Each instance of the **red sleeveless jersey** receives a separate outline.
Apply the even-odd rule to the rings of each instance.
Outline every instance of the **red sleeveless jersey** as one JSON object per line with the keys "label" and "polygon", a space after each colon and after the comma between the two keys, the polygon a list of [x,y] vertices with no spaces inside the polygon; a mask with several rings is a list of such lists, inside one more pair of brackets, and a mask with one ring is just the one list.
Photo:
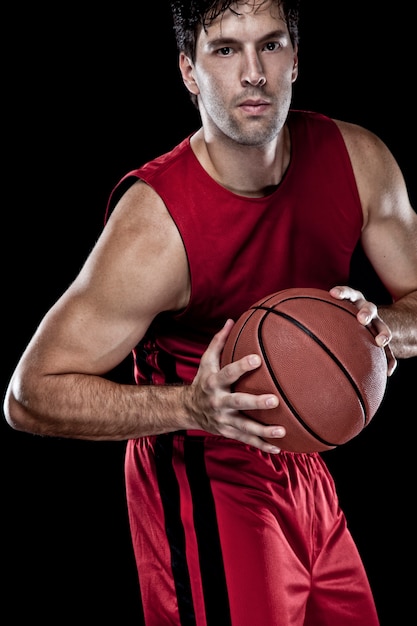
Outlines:
{"label": "red sleeveless jersey", "polygon": [[163,313],[155,319],[143,341],[134,350],[136,380],[157,383],[191,382],[195,376],[201,356],[212,337],[223,325],[227,318],[235,319],[255,301],[273,292],[290,287],[313,287],[325,289],[348,282],[352,254],[359,240],[362,226],[362,211],[352,167],[344,141],[334,121],[322,114],[291,110],[288,119],[291,141],[291,157],[289,166],[279,186],[268,196],[256,198],[243,197],[227,190],[212,179],[201,166],[190,147],[190,137],[185,139],[171,151],[126,174],[114,189],[110,197],[107,212],[111,210],[123,189],[139,178],[151,186],[162,198],[181,235],[187,254],[191,279],[191,296],[187,308],[178,314]]}

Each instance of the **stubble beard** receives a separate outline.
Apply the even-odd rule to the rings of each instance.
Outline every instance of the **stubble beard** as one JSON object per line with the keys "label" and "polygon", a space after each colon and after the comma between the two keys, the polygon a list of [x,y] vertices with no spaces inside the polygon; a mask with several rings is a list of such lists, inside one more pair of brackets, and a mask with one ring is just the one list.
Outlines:
{"label": "stubble beard", "polygon": [[227,126],[226,133],[231,140],[241,145],[256,147],[261,147],[275,140],[282,128],[285,120],[276,117],[267,123],[263,120],[257,119],[247,120],[243,123],[231,117]]}
{"label": "stubble beard", "polygon": [[[221,133],[232,142],[240,145],[252,147],[262,147],[274,141],[281,131],[286,121],[290,105],[290,96],[277,104],[272,105],[276,114],[270,117],[264,116],[255,117],[243,119],[241,115],[235,115],[222,105],[217,106],[214,104],[206,111],[214,124]],[[232,111],[236,110],[232,106]]]}

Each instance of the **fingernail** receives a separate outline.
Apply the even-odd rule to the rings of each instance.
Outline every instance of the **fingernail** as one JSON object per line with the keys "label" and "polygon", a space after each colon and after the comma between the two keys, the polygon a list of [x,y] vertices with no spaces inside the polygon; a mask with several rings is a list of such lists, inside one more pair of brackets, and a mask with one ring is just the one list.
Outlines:
{"label": "fingernail", "polygon": [[268,398],[266,402],[267,407],[273,408],[277,406],[278,406],[278,399],[275,397],[270,397],[272,398]]}
{"label": "fingernail", "polygon": [[280,448],[274,446],[270,448],[270,452],[274,454],[280,453]]}

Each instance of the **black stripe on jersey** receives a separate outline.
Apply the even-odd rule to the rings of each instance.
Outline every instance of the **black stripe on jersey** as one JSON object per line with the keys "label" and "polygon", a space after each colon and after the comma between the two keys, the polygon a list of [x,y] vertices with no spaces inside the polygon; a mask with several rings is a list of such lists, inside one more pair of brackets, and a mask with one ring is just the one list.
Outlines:
{"label": "black stripe on jersey", "polygon": [[204,439],[196,436],[185,438],[184,451],[185,464],[193,502],[194,524],[198,545],[201,576],[204,596],[207,624],[209,626],[230,626],[231,622],[229,601],[221,547],[214,501],[209,478],[206,471],[204,455]]}
{"label": "black stripe on jersey", "polygon": [[186,560],[185,541],[185,536],[180,514],[180,494],[177,480],[172,463],[173,438],[172,434],[165,434],[157,437],[155,448],[155,459],[157,478],[165,516],[166,531],[171,553],[171,562],[178,604],[181,626],[196,626],[196,621],[193,603],[189,573]]}
{"label": "black stripe on jersey", "polygon": [[140,373],[140,377],[150,384],[153,384],[153,377],[156,373],[160,379],[164,380],[164,384],[184,384],[178,375],[176,369],[176,362],[174,357],[157,346],[152,329],[150,327],[144,339],[137,344],[134,351],[134,361],[136,369]]}

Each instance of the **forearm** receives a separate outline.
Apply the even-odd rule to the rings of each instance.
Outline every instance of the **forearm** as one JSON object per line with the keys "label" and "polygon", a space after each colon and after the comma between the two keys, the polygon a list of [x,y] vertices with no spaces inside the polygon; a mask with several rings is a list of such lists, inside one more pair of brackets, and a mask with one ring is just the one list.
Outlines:
{"label": "forearm", "polygon": [[390,329],[392,333],[391,348],[396,358],[409,358],[417,356],[417,292],[412,292],[391,305],[378,307],[380,316]]}
{"label": "forearm", "polygon": [[186,412],[186,401],[184,395],[191,390],[186,386],[152,386],[122,385],[100,377],[74,374],[45,376],[41,384],[33,385],[32,388],[12,382],[6,395],[5,408],[6,418],[13,428],[38,435],[91,440],[125,440],[142,436],[173,431],[194,426],[193,422]]}

